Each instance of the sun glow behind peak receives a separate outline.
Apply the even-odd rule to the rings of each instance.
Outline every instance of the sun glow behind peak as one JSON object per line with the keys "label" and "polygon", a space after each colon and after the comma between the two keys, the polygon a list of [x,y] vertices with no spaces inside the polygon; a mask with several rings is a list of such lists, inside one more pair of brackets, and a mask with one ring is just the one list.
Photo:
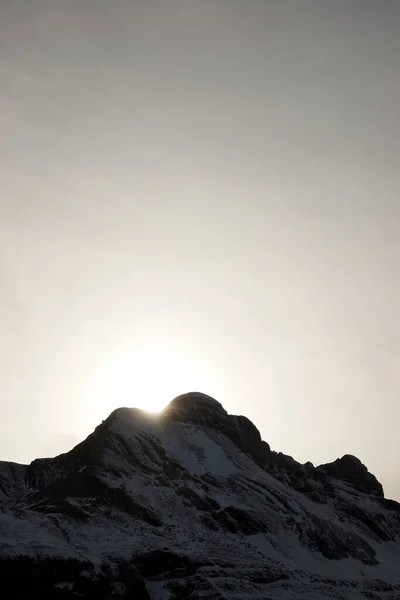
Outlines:
{"label": "sun glow behind peak", "polygon": [[172,399],[180,394],[192,389],[207,389],[207,381],[200,371],[196,372],[192,369],[193,361],[183,352],[178,352],[174,349],[161,344],[148,344],[147,347],[115,353],[104,360],[102,365],[91,376],[90,381],[85,393],[86,410],[90,412],[88,416],[89,420],[97,422],[107,417],[115,408],[124,407],[139,408],[152,413],[157,413],[163,410]]}

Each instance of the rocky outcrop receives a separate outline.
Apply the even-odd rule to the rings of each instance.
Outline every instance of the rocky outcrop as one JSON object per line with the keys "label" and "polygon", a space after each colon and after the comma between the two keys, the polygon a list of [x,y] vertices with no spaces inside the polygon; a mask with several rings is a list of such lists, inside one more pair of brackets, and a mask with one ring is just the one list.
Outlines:
{"label": "rocky outcrop", "polygon": [[370,473],[365,465],[357,458],[351,455],[346,455],[331,463],[320,465],[319,470],[323,471],[329,477],[345,481],[350,484],[363,493],[383,497],[383,488],[374,475]]}
{"label": "rocky outcrop", "polygon": [[196,392],[192,392],[178,396],[172,401],[164,411],[165,417],[179,421],[194,423],[222,433],[230,439],[244,452],[248,453],[254,458],[262,463],[266,463],[270,448],[268,443],[261,440],[261,435],[257,428],[250,420],[243,416],[235,416],[229,415],[219,402],[207,395]]}

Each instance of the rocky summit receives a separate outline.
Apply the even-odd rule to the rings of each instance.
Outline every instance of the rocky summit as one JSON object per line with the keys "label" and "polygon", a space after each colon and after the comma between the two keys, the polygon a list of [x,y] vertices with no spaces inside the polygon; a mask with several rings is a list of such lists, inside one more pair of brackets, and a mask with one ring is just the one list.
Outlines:
{"label": "rocky summit", "polygon": [[311,463],[301,464],[288,456],[274,451],[263,441],[257,428],[246,417],[229,415],[218,401],[203,394],[191,393],[178,396],[160,415],[151,415],[137,409],[116,409],[86,440],[67,453],[53,458],[34,460],[29,466],[0,462],[0,600],[128,599],[133,600],[323,600],[400,600],[400,504],[384,498],[382,486],[357,458],[346,455],[332,463],[315,467]]}

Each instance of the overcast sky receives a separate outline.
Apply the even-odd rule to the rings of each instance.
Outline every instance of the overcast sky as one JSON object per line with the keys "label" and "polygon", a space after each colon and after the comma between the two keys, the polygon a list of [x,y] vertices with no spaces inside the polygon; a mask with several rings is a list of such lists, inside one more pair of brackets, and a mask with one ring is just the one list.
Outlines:
{"label": "overcast sky", "polygon": [[399,425],[400,421],[400,173],[400,1],[388,0],[2,0],[0,12],[0,458],[24,462],[70,449],[118,405],[150,405],[155,395],[166,403],[173,395],[195,389],[217,397],[228,411],[250,417],[273,448],[318,465],[348,453],[356,454],[382,482],[387,496],[400,499]]}

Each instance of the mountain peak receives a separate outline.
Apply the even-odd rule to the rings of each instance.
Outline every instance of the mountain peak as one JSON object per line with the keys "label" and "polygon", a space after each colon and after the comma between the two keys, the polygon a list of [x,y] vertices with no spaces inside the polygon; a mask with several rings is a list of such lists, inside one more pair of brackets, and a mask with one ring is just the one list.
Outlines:
{"label": "mountain peak", "polygon": [[[113,411],[100,428],[110,426],[113,431],[123,432],[129,437],[134,434],[132,428],[136,431],[159,425],[162,429],[165,424],[172,422],[194,425],[227,437],[242,451],[253,458],[256,462],[272,472],[279,479],[285,481],[289,477],[292,487],[304,491],[304,478],[324,478],[340,480],[350,484],[360,492],[380,497],[384,497],[382,485],[357,457],[347,454],[332,462],[315,467],[310,463],[302,465],[290,456],[272,450],[267,442],[262,440],[259,430],[247,417],[230,415],[216,399],[204,393],[194,391],[177,395],[162,412],[153,414],[138,408],[119,408]],[[312,487],[307,491],[314,500],[319,496]]]}
{"label": "mountain peak", "polygon": [[206,394],[195,391],[179,395],[172,400],[164,410],[165,415],[173,413],[182,417],[196,420],[210,416],[226,418],[228,413],[218,401]]}
{"label": "mountain peak", "polygon": [[287,600],[334,597],[349,600],[356,598],[399,599],[400,579],[398,544],[400,537],[400,504],[383,499],[381,486],[356,457],[348,455],[321,467],[296,462],[293,458],[271,450],[256,427],[247,417],[229,415],[219,402],[204,393],[192,392],[178,396],[158,415],[135,408],[118,408],[84,441],[67,453],[51,459],[38,459],[28,466],[0,464],[0,525],[2,533],[0,552],[0,573],[7,600],[31,597],[33,588],[43,600],[68,600],[77,597],[104,599],[134,597],[138,600],[191,597],[209,600],[234,596],[242,599],[275,597]]}
{"label": "mountain peak", "polygon": [[380,497],[384,496],[382,485],[373,474],[369,472],[366,466],[356,457],[349,454],[347,454],[342,457],[334,461],[334,462],[322,465],[318,468],[323,470],[327,475],[350,483],[360,491],[367,494],[372,494]]}

